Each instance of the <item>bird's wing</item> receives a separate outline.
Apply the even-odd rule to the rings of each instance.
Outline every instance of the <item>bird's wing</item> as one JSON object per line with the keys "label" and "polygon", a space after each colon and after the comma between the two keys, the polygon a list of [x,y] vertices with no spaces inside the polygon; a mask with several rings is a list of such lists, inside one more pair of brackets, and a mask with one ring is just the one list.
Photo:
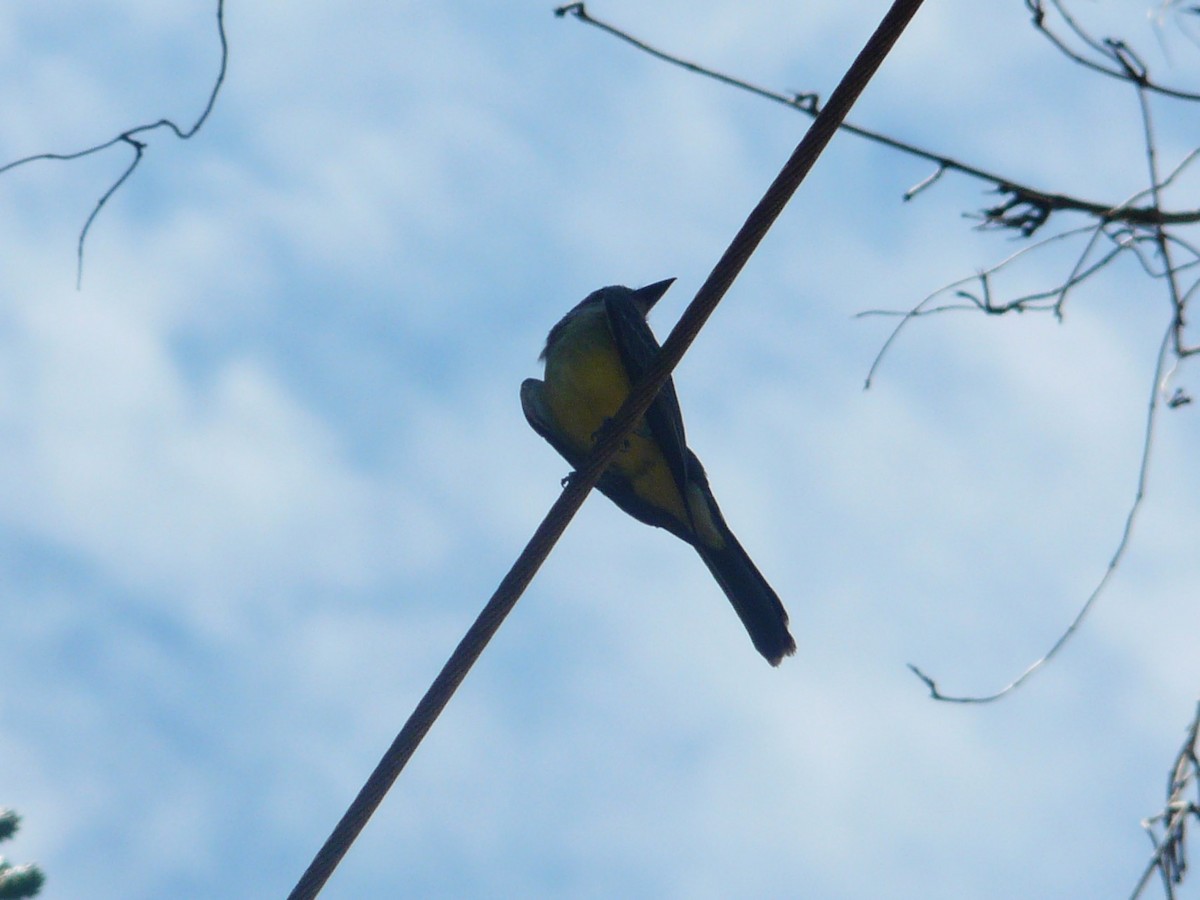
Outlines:
{"label": "bird's wing", "polygon": [[533,377],[523,380],[520,391],[522,409],[530,426],[576,468],[582,461],[567,442],[561,438],[552,414],[546,406],[544,396],[545,383]]}
{"label": "bird's wing", "polygon": [[[609,469],[603,473],[597,483],[597,488],[628,514],[647,524],[663,528],[690,543],[692,539],[691,530],[661,508],[649,503],[638,495],[627,480]],[[544,382],[530,377],[522,383],[520,393],[522,408],[529,424],[540,435],[577,471],[584,461],[572,445],[561,438],[555,422],[544,402]]]}
{"label": "bird's wing", "polygon": [[[653,362],[659,350],[659,345],[637,304],[627,296],[610,293],[604,300],[611,331],[632,386],[639,381]],[[645,415],[645,421],[668,464],[681,495],[686,495],[689,473],[689,459],[681,411],[672,379],[668,378]]]}

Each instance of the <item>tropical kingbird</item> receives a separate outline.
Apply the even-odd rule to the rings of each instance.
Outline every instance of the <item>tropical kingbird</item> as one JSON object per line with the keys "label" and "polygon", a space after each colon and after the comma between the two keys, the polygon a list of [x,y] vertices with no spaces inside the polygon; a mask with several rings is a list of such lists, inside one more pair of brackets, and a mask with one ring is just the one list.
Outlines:
{"label": "tropical kingbird", "polygon": [[[642,420],[635,426],[596,486],[623,510],[644,523],[666,529],[695,548],[731,602],[758,651],[774,666],[796,649],[788,628],[788,617],[780,600],[726,525],[698,457],[687,447],[681,412],[672,381],[668,378]],[[659,346],[645,319],[649,311],[675,280],[669,279],[636,290],[614,285],[591,293],[550,330],[540,361],[545,360],[545,380],[526,379],[521,386],[522,409],[531,426],[576,469],[583,463],[601,431],[654,360]]]}

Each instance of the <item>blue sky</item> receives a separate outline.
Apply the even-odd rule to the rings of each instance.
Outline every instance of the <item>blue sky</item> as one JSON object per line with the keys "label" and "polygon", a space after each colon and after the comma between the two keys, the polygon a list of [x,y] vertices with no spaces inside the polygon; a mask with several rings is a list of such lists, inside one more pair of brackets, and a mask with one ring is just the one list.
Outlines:
{"label": "blue sky", "polygon": [[[48,898],[266,897],[286,894],[555,497],[567,466],[526,426],[517,400],[550,324],[592,288],[679,278],[650,321],[664,335],[804,130],[805,118],[657,63],[536,3],[229,4],[229,77],[210,122],[187,144],[151,134],[145,164],[98,218],[88,243],[82,291],[75,291],[74,242],[93,202],[128,162],[120,150],[80,162],[35,164],[0,177],[0,584],[7,624],[0,709],[0,800],[26,816],[9,856],[45,867]],[[800,651],[775,671],[760,659],[695,553],[592,497],[322,896],[1007,898],[1125,896],[1148,858],[1138,821],[1155,810],[1200,684],[1195,406],[1161,416],[1146,502],[1128,556],[1086,627],[1059,659],[1015,697],[982,709],[933,704],[904,664],[918,662],[956,693],[997,689],[1049,646],[1104,571],[1133,495],[1155,354],[1169,312],[1161,290],[1127,262],[1075,294],[1064,318],[948,315],[915,323],[892,350],[869,393],[861,383],[892,323],[853,316],[866,308],[899,308],[1018,249],[1009,237],[972,231],[959,214],[990,202],[977,185],[951,176],[907,205],[899,199],[930,167],[842,135],[831,146],[676,373],[688,429],[728,520],[788,606]],[[1129,91],[1068,66],[1033,34],[1019,2],[927,5],[854,111],[853,120],[1041,186],[1117,202],[1144,186],[1136,104]],[[189,123],[203,105],[217,61],[212,2],[67,4],[13,1],[0,10],[0,159],[79,148],[163,115]],[[778,89],[829,91],[886,7],[884,3],[609,2],[590,9],[664,47]],[[1159,40],[1140,9],[1121,25],[1173,80],[1196,82],[1195,46],[1168,27]],[[1172,165],[1195,141],[1188,109],[1161,107],[1162,157]],[[1053,285],[1071,261],[1050,251],[1000,286]],[[1194,208],[1194,177],[1173,204]],[[1194,364],[1170,383],[1194,389]]]}

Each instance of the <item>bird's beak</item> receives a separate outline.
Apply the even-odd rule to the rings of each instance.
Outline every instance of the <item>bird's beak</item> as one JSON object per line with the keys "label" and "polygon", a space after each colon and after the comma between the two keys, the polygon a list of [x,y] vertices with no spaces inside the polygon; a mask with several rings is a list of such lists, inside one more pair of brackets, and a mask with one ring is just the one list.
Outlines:
{"label": "bird's beak", "polygon": [[661,298],[676,279],[670,278],[633,291],[633,298],[647,313],[657,301]]}

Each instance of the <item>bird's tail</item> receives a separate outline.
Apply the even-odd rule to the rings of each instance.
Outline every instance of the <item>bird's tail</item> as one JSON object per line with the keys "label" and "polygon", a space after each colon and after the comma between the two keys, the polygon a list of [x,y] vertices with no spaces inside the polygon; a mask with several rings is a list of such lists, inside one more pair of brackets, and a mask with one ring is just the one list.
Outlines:
{"label": "bird's tail", "polygon": [[755,647],[773,666],[778,665],[783,657],[794,653],[797,645],[788,630],[788,616],[779,598],[724,522],[720,521],[718,527],[723,539],[722,546],[715,548],[700,540],[693,543],[699,554],[727,596],[748,632]]}

